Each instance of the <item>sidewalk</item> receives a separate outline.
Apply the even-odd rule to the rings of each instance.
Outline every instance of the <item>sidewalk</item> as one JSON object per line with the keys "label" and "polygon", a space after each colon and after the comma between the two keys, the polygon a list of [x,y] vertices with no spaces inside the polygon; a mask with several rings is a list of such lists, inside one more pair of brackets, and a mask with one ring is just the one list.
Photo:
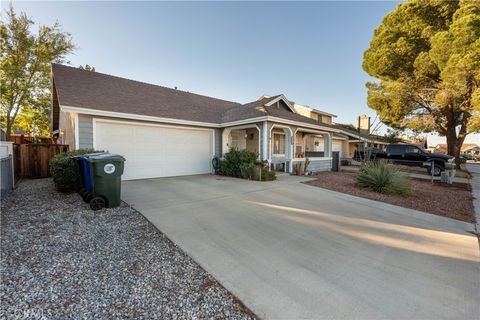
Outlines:
{"label": "sidewalk", "polygon": [[[410,177],[420,179],[431,180],[431,176],[426,174],[416,173],[408,173]],[[354,166],[342,166],[340,171],[351,172],[357,172],[359,168],[360,167]],[[468,183],[471,181],[467,178],[459,177],[454,177],[454,182],[463,183]],[[468,166],[474,166],[478,167],[478,170],[480,170],[480,165],[473,164]],[[434,177],[434,180],[440,180],[440,177]]]}
{"label": "sidewalk", "polygon": [[480,164],[467,164],[466,166],[467,170],[471,173],[473,177],[470,181],[470,182],[472,189],[472,194],[474,198],[474,205],[476,217],[476,229],[478,234],[480,231]]}

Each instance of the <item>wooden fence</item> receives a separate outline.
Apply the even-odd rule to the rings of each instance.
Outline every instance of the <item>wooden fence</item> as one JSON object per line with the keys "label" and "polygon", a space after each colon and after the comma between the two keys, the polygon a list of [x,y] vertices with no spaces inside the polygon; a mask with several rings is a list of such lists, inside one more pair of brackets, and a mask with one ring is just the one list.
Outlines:
{"label": "wooden fence", "polygon": [[50,173],[49,162],[52,157],[59,153],[68,151],[68,145],[50,144],[22,144],[18,146],[18,160],[14,161],[20,168],[20,174],[22,178],[43,178],[50,177]]}

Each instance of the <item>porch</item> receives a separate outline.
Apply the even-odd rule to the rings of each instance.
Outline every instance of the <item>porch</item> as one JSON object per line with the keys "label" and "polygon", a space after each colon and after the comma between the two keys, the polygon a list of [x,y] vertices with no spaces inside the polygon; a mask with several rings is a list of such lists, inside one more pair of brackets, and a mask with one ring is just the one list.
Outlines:
{"label": "porch", "polygon": [[248,125],[229,128],[225,128],[223,131],[222,138],[223,143],[222,150],[222,154],[224,154],[233,148],[242,150],[245,149],[252,152],[256,153],[260,157],[260,129],[257,125],[253,124],[252,125]]}
{"label": "porch", "polygon": [[270,128],[269,140],[269,155],[268,160],[271,164],[272,169],[285,172],[294,173],[296,165],[300,163],[303,170],[306,159],[308,158],[310,163],[306,171],[313,171],[313,172],[330,170],[332,166],[332,133],[302,128],[297,128],[293,131],[291,127],[277,124],[273,124]]}
{"label": "porch", "polygon": [[[316,130],[312,129],[295,127],[276,123],[269,123],[267,127],[266,124],[250,124],[227,128],[224,129],[222,135],[222,154],[224,154],[233,148],[240,149],[245,149],[257,153],[260,159],[267,160],[270,164],[272,170],[290,173],[294,173],[296,164],[300,163],[303,170],[306,159],[308,158],[310,162],[307,171],[312,172],[332,170],[332,152],[348,153],[348,141],[346,137],[338,136],[330,132]],[[339,141],[341,142],[332,146],[332,143]]]}

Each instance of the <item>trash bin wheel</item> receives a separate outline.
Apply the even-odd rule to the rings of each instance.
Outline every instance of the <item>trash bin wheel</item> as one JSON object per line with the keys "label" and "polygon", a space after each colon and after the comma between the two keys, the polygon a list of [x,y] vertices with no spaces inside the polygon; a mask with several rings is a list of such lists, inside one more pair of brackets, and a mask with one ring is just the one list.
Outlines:
{"label": "trash bin wheel", "polygon": [[89,203],[91,209],[95,211],[103,209],[105,206],[105,201],[102,197],[98,197],[97,195],[97,197],[93,197]]}
{"label": "trash bin wheel", "polygon": [[90,192],[85,192],[82,197],[82,198],[86,203],[90,203],[90,201],[94,198],[94,194]]}

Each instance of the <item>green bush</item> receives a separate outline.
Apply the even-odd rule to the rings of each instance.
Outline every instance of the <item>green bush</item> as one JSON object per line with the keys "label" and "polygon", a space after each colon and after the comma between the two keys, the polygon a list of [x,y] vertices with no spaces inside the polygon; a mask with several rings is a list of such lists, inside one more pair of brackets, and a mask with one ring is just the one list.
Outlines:
{"label": "green bush", "polygon": [[246,171],[249,171],[253,166],[257,158],[257,154],[253,152],[246,150],[241,150],[233,148],[223,156],[225,157],[220,161],[220,174],[227,176],[245,178]]}
{"label": "green bush", "polygon": [[358,172],[356,178],[356,185],[359,187],[368,189],[379,193],[390,194],[397,194],[405,196],[409,195],[410,191],[407,174],[398,170],[398,168],[392,164],[382,161],[377,161],[375,162],[368,162],[363,165]]}
{"label": "green bush", "polygon": [[267,161],[257,161],[258,156],[256,153],[246,150],[232,149],[225,154],[223,159],[220,161],[218,173],[222,175],[233,177],[237,177],[245,179],[249,179],[260,180],[259,173],[262,181],[267,181],[276,179],[275,172],[269,170]]}
{"label": "green bush", "polygon": [[53,179],[55,187],[57,190],[63,193],[71,193],[76,191],[80,188],[80,184],[79,169],[77,162],[71,158],[71,157],[87,153],[99,152],[92,149],[80,149],[76,150],[58,154],[53,157],[50,161],[50,169]]}

